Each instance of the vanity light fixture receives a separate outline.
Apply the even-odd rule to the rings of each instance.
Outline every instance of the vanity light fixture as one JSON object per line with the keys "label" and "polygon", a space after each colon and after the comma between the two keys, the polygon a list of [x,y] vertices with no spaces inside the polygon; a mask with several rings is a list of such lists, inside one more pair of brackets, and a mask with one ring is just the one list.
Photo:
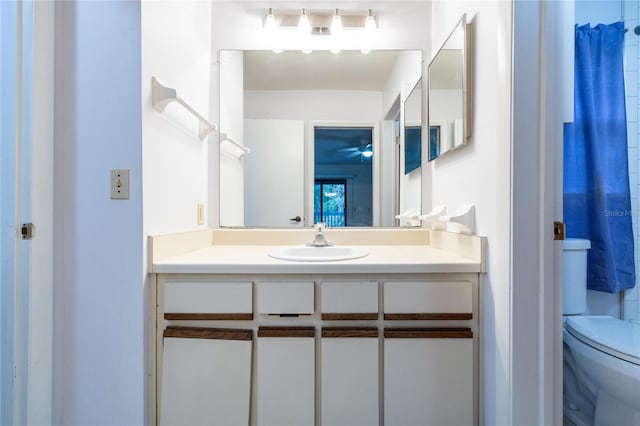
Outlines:
{"label": "vanity light fixture", "polygon": [[339,14],[339,11],[336,7],[335,12],[331,22],[330,31],[331,35],[337,35],[341,33],[343,29],[342,20]]}
{"label": "vanity light fixture", "polygon": [[338,9],[309,11],[305,8],[294,10],[279,10],[276,15],[271,7],[265,15],[263,23],[265,29],[278,29],[287,30],[296,29],[303,35],[335,35],[346,32],[346,30],[364,30],[371,31],[377,28],[376,16],[371,9],[357,11],[357,10],[345,12]]}
{"label": "vanity light fixture", "polygon": [[301,34],[307,35],[311,33],[311,25],[309,19],[309,17],[305,8],[303,8],[300,15],[298,22],[298,29]]}
{"label": "vanity light fixture", "polygon": [[375,18],[372,13],[372,9],[368,9],[368,14],[365,23],[364,27],[367,32],[371,32],[377,29],[377,27]]}
{"label": "vanity light fixture", "polygon": [[268,14],[266,15],[264,25],[265,29],[269,31],[273,31],[277,29],[278,25],[274,15],[273,12],[272,8],[268,8]]}

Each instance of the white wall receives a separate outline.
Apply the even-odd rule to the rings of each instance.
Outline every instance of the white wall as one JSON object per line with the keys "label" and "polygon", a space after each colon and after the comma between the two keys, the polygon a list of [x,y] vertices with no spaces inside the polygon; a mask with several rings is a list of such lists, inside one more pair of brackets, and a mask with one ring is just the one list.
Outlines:
{"label": "white wall", "polygon": [[369,122],[375,123],[380,119],[382,112],[382,97],[380,92],[369,91],[327,90],[298,90],[274,91],[260,90],[260,91],[245,91],[245,118],[268,119],[286,119],[312,121]]}
{"label": "white wall", "polygon": [[[146,235],[158,233],[181,231],[197,227],[197,204],[207,202],[207,164],[208,140],[201,141],[198,136],[198,120],[177,103],[170,103],[163,112],[156,111],[151,104],[151,77],[156,76],[161,83],[177,90],[177,94],[205,117],[209,115],[210,67],[211,60],[210,41],[210,22],[211,4],[206,1],[150,1],[142,1],[142,88],[144,183],[144,229]],[[213,141],[218,140],[215,134],[208,138]]]}
{"label": "white wall", "polygon": [[601,23],[604,24],[609,24],[621,20],[623,12],[623,0],[575,0],[575,24],[582,25],[589,23],[593,26]]}
{"label": "white wall", "polygon": [[490,426],[512,424],[510,411],[511,351],[510,259],[510,190],[511,172],[510,168],[511,30],[511,6],[509,2],[439,1],[433,3],[431,32],[432,38],[432,50],[426,61],[433,57],[464,12],[473,26],[473,135],[467,146],[447,154],[428,164],[431,176],[431,203],[447,205],[450,211],[467,202],[476,205],[476,233],[488,237],[487,271],[482,284],[483,327],[483,370],[484,386],[480,403],[485,423]]}
{"label": "white wall", "polygon": [[[145,425],[144,403],[147,372],[144,368],[146,322],[143,313],[144,302],[142,281],[145,258],[143,254],[141,86],[141,69],[140,4],[135,2],[56,2],[56,101],[54,234],[54,424],[81,425]],[[130,200],[110,200],[110,169],[130,169]]]}

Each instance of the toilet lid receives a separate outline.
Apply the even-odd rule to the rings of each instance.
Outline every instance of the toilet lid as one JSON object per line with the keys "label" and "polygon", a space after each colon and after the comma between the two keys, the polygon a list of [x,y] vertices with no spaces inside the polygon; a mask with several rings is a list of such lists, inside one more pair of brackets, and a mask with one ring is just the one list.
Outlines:
{"label": "toilet lid", "polygon": [[603,352],[635,364],[640,365],[640,324],[633,323],[605,316],[577,316],[567,318],[566,325],[567,330],[573,335],[585,343]]}

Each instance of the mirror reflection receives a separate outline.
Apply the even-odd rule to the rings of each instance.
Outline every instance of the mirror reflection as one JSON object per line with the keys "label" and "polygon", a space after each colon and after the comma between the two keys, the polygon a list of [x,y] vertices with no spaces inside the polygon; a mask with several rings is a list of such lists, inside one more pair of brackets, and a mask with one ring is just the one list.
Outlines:
{"label": "mirror reflection", "polygon": [[422,85],[420,79],[409,95],[405,102],[404,139],[404,152],[405,156],[404,163],[404,173],[407,174],[421,167],[422,157]]}
{"label": "mirror reflection", "polygon": [[[331,226],[395,226],[398,222],[395,216],[407,208],[421,208],[421,167],[405,175],[403,137],[399,123],[401,106],[422,102],[406,99],[421,77],[422,56],[420,51],[373,51],[367,54],[357,51],[346,51],[336,54],[326,51],[307,53],[289,51],[285,52],[224,50],[220,52],[220,226],[277,227],[310,226],[321,220]],[[248,147],[251,153],[244,155],[237,145]]]}
{"label": "mirror reflection", "polygon": [[467,129],[469,124],[466,109],[467,102],[466,71],[466,18],[463,16],[429,65],[428,70],[429,133],[428,150],[428,157],[429,161],[433,160],[443,154],[464,145],[470,135]]}

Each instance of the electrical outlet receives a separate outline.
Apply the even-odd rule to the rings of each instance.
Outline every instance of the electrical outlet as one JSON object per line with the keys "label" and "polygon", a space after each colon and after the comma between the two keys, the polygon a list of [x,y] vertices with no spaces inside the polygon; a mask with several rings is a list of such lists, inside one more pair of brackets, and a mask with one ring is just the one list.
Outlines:
{"label": "electrical outlet", "polygon": [[198,203],[197,206],[197,224],[200,225],[204,225],[204,204],[200,203]]}
{"label": "electrical outlet", "polygon": [[111,178],[110,182],[111,190],[111,199],[129,199],[129,169],[111,169]]}

